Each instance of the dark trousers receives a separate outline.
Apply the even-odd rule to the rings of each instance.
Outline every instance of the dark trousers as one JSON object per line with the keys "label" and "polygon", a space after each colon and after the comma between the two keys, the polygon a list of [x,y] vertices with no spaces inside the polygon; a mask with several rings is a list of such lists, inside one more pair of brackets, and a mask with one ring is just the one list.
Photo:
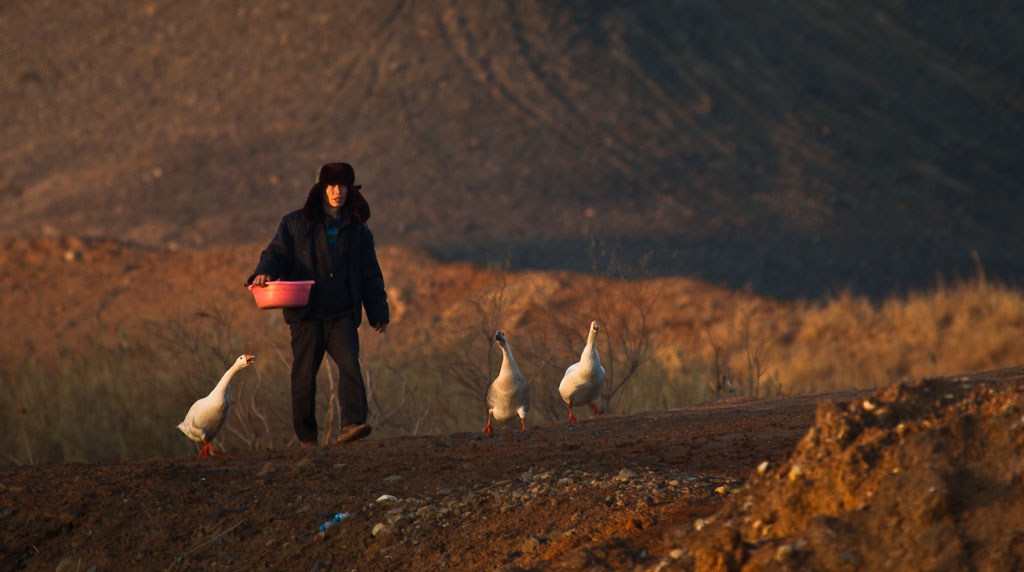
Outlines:
{"label": "dark trousers", "polygon": [[291,393],[294,431],[299,441],[314,442],[318,440],[318,430],[316,418],[316,386],[317,374],[325,353],[329,354],[339,368],[338,399],[341,411],[340,418],[341,427],[351,424],[366,422],[368,411],[367,397],[359,363],[359,343],[358,332],[353,317],[351,315],[335,320],[316,320],[290,324],[293,361],[291,372]]}

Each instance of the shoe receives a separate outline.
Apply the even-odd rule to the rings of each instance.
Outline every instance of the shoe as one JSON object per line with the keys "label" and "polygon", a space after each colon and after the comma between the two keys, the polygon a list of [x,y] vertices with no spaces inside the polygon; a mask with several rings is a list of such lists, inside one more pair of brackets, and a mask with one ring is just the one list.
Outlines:
{"label": "shoe", "polygon": [[300,442],[300,447],[303,448],[315,448],[319,446],[318,442],[314,441],[304,441]]}
{"label": "shoe", "polygon": [[355,441],[367,437],[372,431],[372,427],[366,424],[351,424],[342,428],[342,429],[337,441],[339,443],[345,443]]}

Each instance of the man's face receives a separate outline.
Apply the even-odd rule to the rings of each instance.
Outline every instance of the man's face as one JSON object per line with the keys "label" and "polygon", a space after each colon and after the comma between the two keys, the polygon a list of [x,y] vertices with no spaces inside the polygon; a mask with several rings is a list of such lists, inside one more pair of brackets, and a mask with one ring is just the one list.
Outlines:
{"label": "man's face", "polygon": [[347,198],[348,187],[343,185],[331,184],[326,187],[325,196],[327,204],[332,208],[340,208],[345,202]]}

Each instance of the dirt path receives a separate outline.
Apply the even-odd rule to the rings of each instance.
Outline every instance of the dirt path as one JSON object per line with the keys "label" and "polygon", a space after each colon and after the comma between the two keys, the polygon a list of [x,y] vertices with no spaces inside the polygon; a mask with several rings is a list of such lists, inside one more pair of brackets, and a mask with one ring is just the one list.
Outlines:
{"label": "dirt path", "polygon": [[[586,557],[610,569],[630,569],[622,560],[663,553],[662,536],[668,528],[708,514],[763,461],[779,461],[810,428],[816,404],[825,394],[716,405],[637,415],[608,415],[574,424],[563,423],[533,427],[523,434],[508,425],[489,438],[475,434],[369,441],[306,452],[296,450],[228,455],[210,459],[169,458],[126,464],[90,464],[0,469],[0,570],[53,570],[63,561],[81,563],[81,569],[208,569],[225,566],[249,570],[487,570],[504,566],[545,567],[582,547],[628,540],[631,548],[603,549]],[[351,515],[320,534],[317,527],[337,512]],[[826,396],[846,400],[854,392]]]}

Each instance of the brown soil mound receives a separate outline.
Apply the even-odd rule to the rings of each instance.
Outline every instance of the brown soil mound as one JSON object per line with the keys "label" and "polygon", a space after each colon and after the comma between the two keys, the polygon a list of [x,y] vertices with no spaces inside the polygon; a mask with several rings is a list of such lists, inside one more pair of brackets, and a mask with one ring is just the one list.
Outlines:
{"label": "brown soil mound", "polygon": [[672,534],[682,549],[674,554],[680,559],[667,569],[722,570],[1019,570],[1024,568],[1024,461],[1024,391],[1019,384],[1023,370],[1014,369],[893,386],[868,397],[841,405],[827,399],[818,405],[815,425],[800,442],[789,459],[757,473],[712,519],[697,522],[698,532],[691,535],[689,526],[676,529]]}

